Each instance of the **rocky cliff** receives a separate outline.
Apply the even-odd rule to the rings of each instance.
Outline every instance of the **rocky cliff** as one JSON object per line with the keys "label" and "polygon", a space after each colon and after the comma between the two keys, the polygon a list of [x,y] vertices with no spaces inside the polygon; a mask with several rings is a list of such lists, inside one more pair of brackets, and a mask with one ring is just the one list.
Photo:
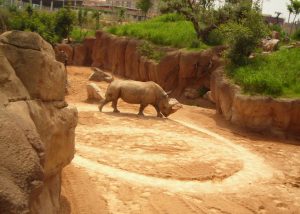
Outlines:
{"label": "rocky cliff", "polygon": [[153,81],[158,83],[167,91],[173,90],[173,95],[179,97],[186,87],[198,89],[202,87],[209,88],[210,76],[211,72],[220,66],[220,61],[218,56],[222,50],[222,48],[211,49],[199,52],[179,50],[167,51],[165,56],[158,62],[152,60],[140,55],[138,48],[141,42],[135,39],[115,36],[102,31],[96,31],[96,38],[88,38],[81,44],[73,46],[64,44],[57,45],[57,50],[62,50],[67,53],[69,60],[69,64],[87,66],[92,66],[102,68],[110,71],[114,74],[130,79],[145,81]]}
{"label": "rocky cliff", "polygon": [[270,132],[276,135],[285,137],[292,136],[300,137],[300,99],[292,99],[274,98],[262,96],[250,96],[243,94],[239,86],[235,85],[228,79],[224,73],[224,68],[220,67],[212,73],[210,86],[212,97],[216,104],[217,111],[223,115],[228,120],[235,124],[260,132]]}
{"label": "rocky cliff", "polygon": [[77,122],[77,109],[68,107],[64,99],[66,74],[63,65],[55,60],[55,55],[51,45],[44,41],[38,34],[26,32],[14,31],[3,33],[0,37],[0,155],[0,213],[58,213],[59,205],[61,181],[61,170],[72,160],[74,153],[74,133]]}

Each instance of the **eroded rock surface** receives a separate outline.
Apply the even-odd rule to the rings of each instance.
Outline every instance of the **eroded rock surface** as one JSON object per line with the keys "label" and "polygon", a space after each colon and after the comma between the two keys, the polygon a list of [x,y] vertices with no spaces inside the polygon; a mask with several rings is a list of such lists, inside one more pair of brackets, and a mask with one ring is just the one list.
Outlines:
{"label": "eroded rock surface", "polygon": [[77,110],[68,106],[64,100],[65,92],[64,93],[66,75],[63,64],[56,61],[52,47],[37,34],[28,32],[12,31],[0,35],[0,151],[1,155],[0,162],[0,213],[57,213],[59,209],[59,204],[61,181],[61,170],[74,158],[74,133],[77,122]]}
{"label": "eroded rock surface", "polygon": [[221,67],[212,73],[211,80],[211,94],[212,98],[216,104],[217,111],[223,114],[226,119],[234,123],[251,129],[255,131],[269,131],[275,135],[284,136],[288,136],[292,135],[300,138],[300,99],[285,99],[281,98],[275,99],[270,97],[260,96],[250,96],[242,94],[241,90],[238,86],[233,84],[225,75],[222,67]]}

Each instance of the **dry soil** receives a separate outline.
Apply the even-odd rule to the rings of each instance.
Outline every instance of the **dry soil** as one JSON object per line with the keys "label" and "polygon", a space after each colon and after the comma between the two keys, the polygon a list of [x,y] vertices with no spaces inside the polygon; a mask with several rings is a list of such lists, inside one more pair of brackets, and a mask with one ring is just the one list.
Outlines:
{"label": "dry soil", "polygon": [[[260,133],[253,133],[236,126],[231,125],[212,109],[184,105],[182,109],[168,118],[156,118],[154,108],[148,107],[145,111],[145,117],[137,116],[138,106],[119,101],[119,109],[122,113],[113,113],[110,105],[104,106],[104,112],[98,112],[97,103],[86,103],[86,85],[92,69],[80,67],[68,67],[69,83],[69,94],[66,99],[70,105],[75,105],[79,112],[79,121],[76,130],[76,152],[75,157],[71,164],[64,169],[62,180],[62,206],[61,213],[91,214],[98,213],[142,214],[159,213],[181,214],[198,213],[300,213],[300,143],[295,140],[280,139]],[[96,84],[102,89],[104,94],[108,83],[102,82]]]}

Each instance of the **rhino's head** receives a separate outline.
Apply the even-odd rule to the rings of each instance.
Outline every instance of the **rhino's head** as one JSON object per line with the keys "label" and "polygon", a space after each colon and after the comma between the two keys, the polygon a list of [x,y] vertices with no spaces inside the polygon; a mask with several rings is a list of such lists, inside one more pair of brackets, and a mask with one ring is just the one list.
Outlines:
{"label": "rhino's head", "polygon": [[170,98],[172,99],[166,98],[168,99],[164,102],[162,104],[160,108],[161,113],[166,117],[167,117],[171,114],[175,113],[177,111],[181,108],[182,108],[182,106],[176,99]]}

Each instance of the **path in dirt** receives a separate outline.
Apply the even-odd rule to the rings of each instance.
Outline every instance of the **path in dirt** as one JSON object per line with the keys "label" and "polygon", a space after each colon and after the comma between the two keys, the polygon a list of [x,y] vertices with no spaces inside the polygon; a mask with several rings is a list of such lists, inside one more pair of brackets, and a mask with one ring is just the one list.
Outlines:
{"label": "path in dirt", "polygon": [[[137,116],[138,106],[119,102],[121,114],[113,114],[110,106],[106,106],[103,113],[99,112],[96,104],[90,104],[85,102],[86,97],[85,86],[91,70],[87,68],[69,67],[70,95],[66,97],[69,104],[77,106],[79,113],[79,122],[76,131],[76,155],[71,165],[65,168],[63,173],[62,202],[62,213],[240,213],[300,213],[300,154],[298,142],[274,139],[266,136],[250,133],[229,124],[213,110],[190,106],[186,106],[169,118],[156,118],[154,109],[147,107],[145,117]],[[97,83],[104,92],[107,87],[107,83]]]}

